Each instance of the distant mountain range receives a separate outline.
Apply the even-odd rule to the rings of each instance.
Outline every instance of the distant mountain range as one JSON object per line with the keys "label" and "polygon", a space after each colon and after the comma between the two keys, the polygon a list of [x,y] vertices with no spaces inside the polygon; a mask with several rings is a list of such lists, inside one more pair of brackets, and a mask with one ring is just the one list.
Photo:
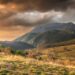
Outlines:
{"label": "distant mountain range", "polygon": [[8,42],[10,41],[6,41],[2,42],[1,40],[0,45],[6,47],[10,47],[16,50],[22,50],[34,48],[33,46],[23,42],[16,42],[12,41]]}
{"label": "distant mountain range", "polygon": [[40,45],[40,46],[44,45],[43,46],[48,44],[49,45],[53,45],[54,44],[63,42],[68,41],[74,39],[75,39],[75,24],[71,23],[53,23],[49,24],[50,23],[46,24],[40,25],[36,27],[30,32],[20,37],[13,41],[20,42],[22,42],[30,44],[36,47]]}

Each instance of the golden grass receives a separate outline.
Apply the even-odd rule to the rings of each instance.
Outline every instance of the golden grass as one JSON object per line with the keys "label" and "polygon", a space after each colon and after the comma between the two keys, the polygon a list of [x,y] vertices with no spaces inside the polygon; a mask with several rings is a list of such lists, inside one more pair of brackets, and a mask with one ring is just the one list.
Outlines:
{"label": "golden grass", "polygon": [[[38,53],[37,52],[44,54],[41,56],[45,58],[43,59],[47,59],[49,54],[53,53],[57,55],[55,56],[59,55],[59,58],[55,61],[53,61],[50,59],[47,61],[40,60],[28,57],[24,57],[19,55],[11,55],[13,54],[5,55],[4,54],[0,55],[0,63],[3,62],[8,61],[12,61],[12,62],[16,61],[21,62],[27,64],[34,64],[41,65],[45,64],[54,65],[61,66],[65,65],[69,66],[73,64],[74,67],[75,62],[74,58],[75,60],[75,45],[69,45],[67,46],[63,46],[51,48],[40,50],[42,49],[38,50],[39,49],[31,50],[30,52]],[[73,61],[68,60],[71,58],[73,58]],[[66,51],[69,50],[71,51]],[[68,50],[65,50],[66,49]],[[64,58],[64,59],[63,60],[63,58]],[[55,62],[55,63],[54,64],[54,62]]]}

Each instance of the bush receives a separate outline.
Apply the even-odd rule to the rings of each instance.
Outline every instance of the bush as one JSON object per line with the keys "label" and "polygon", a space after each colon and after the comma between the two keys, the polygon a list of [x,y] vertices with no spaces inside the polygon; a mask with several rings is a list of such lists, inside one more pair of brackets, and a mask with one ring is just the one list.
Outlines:
{"label": "bush", "polygon": [[24,50],[12,50],[11,53],[14,54],[23,56],[27,56],[28,55],[28,51]]}

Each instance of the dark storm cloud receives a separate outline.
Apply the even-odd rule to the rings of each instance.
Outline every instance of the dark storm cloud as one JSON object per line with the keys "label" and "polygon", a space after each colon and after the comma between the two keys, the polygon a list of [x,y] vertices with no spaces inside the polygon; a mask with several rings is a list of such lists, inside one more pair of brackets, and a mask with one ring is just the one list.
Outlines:
{"label": "dark storm cloud", "polygon": [[[43,23],[52,22],[60,22],[60,20],[64,20],[64,19],[64,17],[62,16],[66,16],[66,18],[65,20],[69,20],[69,21],[71,20],[67,19],[70,18],[69,15],[70,15],[69,13],[68,18],[67,17],[68,12],[65,11],[71,10],[69,12],[72,10],[69,8],[74,8],[75,6],[75,0],[0,0],[0,4],[4,5],[2,6],[0,6],[1,7],[0,11],[1,9],[2,13],[0,16],[0,26],[5,27],[3,26],[7,27],[11,27],[15,26],[13,27],[20,26],[24,27],[29,26],[35,26]],[[15,11],[18,10],[23,10],[22,12],[20,11]],[[63,12],[65,14],[66,12],[66,15],[63,15]],[[46,11],[44,12],[39,12],[41,11]],[[32,11],[27,11],[27,10],[31,10]],[[36,11],[38,12],[33,12]],[[60,19],[61,18],[63,19]]]}
{"label": "dark storm cloud", "polygon": [[35,26],[40,24],[49,22],[53,22],[54,17],[55,18],[59,18],[62,17],[63,13],[61,12],[49,11],[51,12],[43,12],[34,11],[30,12],[25,12],[21,13],[23,12],[15,14],[11,16],[6,19],[0,21],[0,24],[3,24],[5,26],[12,26],[10,27],[15,26]]}
{"label": "dark storm cloud", "polygon": [[23,10],[35,10],[46,11],[54,9],[55,10],[65,10],[69,8],[74,8],[75,6],[75,0],[0,0],[0,3],[3,4],[7,4],[12,3],[18,5],[20,5],[20,9]]}

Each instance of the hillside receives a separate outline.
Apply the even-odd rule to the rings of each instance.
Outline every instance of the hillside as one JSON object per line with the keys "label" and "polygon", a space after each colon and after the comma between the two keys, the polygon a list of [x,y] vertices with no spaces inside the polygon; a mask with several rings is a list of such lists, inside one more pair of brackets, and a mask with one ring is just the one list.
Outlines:
{"label": "hillside", "polygon": [[42,50],[43,49],[39,49],[25,50],[17,50],[19,51],[15,50],[17,51],[14,50],[14,51],[10,48],[5,47],[4,49],[4,47],[0,47],[0,75],[17,75],[15,74],[22,75],[75,75],[75,44],[71,45],[64,46],[56,47],[55,47]]}
{"label": "hillside", "polygon": [[[61,63],[61,64],[63,63],[63,64],[66,64],[67,65],[69,64],[69,65],[75,65],[75,44],[72,44],[72,45],[67,45],[67,46],[52,47],[53,48],[39,49],[40,48],[30,49],[30,50],[14,50],[14,49],[12,49],[10,47],[0,47],[0,53],[6,54],[5,55],[13,54],[13,55],[19,55],[19,56],[22,56],[27,58],[37,59],[38,60],[47,62],[48,61],[48,62],[51,62],[54,61],[58,63]],[[67,62],[65,63],[66,60]],[[0,54],[1,56],[2,54]],[[9,58],[11,58],[9,57]],[[2,59],[3,60],[3,59]],[[62,62],[62,63],[61,62]],[[68,63],[67,63],[68,62]]]}
{"label": "hillside", "polygon": [[70,40],[75,39],[75,32],[71,31],[73,32],[69,31],[66,31],[58,30],[52,30],[54,31],[49,31],[41,34],[37,36],[34,40],[33,44],[36,46],[40,45],[43,46],[48,45],[52,45],[58,43],[65,42],[65,43]]}
{"label": "hillside", "polygon": [[36,47],[39,45],[43,44],[44,45],[53,45],[53,44],[65,42],[65,44],[67,40],[68,41],[75,39],[75,25],[72,23],[52,23],[54,24],[50,24],[40,25],[36,27],[30,32],[20,37],[13,41],[15,41],[24,42],[32,45]]}

